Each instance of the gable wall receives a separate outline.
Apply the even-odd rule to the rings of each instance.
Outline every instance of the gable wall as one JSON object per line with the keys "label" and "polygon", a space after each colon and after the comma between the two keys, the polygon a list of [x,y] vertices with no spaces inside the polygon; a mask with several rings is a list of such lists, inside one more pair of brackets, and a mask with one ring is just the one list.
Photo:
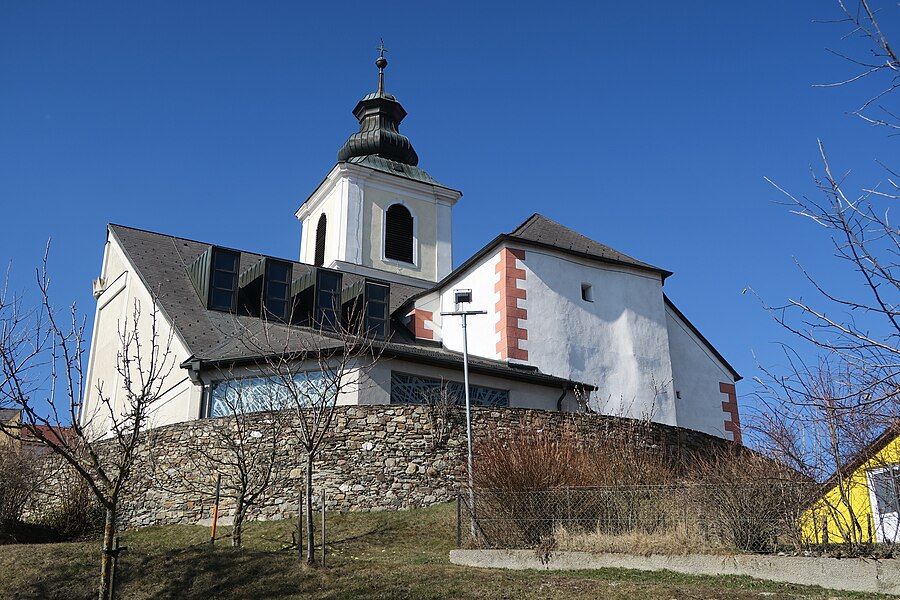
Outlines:
{"label": "gable wall", "polygon": [[[523,277],[507,277],[506,282],[525,292],[516,305],[523,310],[519,325],[517,349],[527,352],[527,363],[536,366],[543,372],[597,386],[592,405],[603,413],[640,418],[649,416],[656,422],[676,424],[676,416],[671,383],[672,375],[660,277],[656,275],[614,266],[601,265],[553,252],[525,247],[515,269],[522,271]],[[582,283],[592,285],[593,302],[582,300]]]}
{"label": "gable wall", "polygon": [[497,304],[500,295],[495,289],[498,280],[497,269],[501,260],[498,252],[484,257],[469,269],[467,273],[440,291],[438,308],[435,312],[435,318],[440,330],[440,338],[447,349],[458,352],[463,352],[463,338],[461,317],[457,316],[440,317],[440,312],[451,312],[457,310],[454,295],[455,289],[471,289],[473,302],[460,307],[461,310],[485,310],[488,314],[467,316],[468,350],[470,354],[491,359],[499,359],[497,347],[499,337],[495,325],[498,319]]}
{"label": "gable wall", "polygon": [[[105,289],[97,300],[86,382],[84,405],[80,419],[83,426],[92,428],[97,435],[104,435],[109,431],[111,423],[108,410],[101,400],[98,385],[102,385],[103,394],[111,399],[116,411],[121,413],[125,404],[122,376],[116,371],[119,361],[118,354],[122,347],[119,333],[126,324],[130,325],[136,303],[140,306],[141,312],[137,334],[147,353],[150,344],[153,300],[114,237],[110,233],[105,249],[102,273]],[[174,423],[199,417],[201,389],[189,381],[186,371],[177,366],[189,357],[188,349],[177,336],[172,336],[168,365],[174,365],[164,378],[160,387],[163,397],[155,404],[151,426]],[[161,311],[158,315],[159,345],[165,348],[172,330],[171,325]]]}
{"label": "gable wall", "polygon": [[[730,372],[709,350],[674,311],[666,306],[666,320],[676,397],[675,402],[679,425],[735,441],[740,441],[739,429],[725,424],[734,421],[737,414],[737,405],[733,407],[734,416],[727,408],[731,408],[729,393],[734,394],[734,378]],[[723,408],[723,403],[730,405]]]}

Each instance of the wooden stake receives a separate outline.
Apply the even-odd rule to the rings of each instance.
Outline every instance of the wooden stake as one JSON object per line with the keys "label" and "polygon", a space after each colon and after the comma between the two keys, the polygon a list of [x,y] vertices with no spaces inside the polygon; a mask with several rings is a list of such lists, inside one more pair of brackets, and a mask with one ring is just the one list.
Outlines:
{"label": "wooden stake", "polygon": [[299,487],[298,518],[298,560],[302,562],[303,560],[304,548],[303,525],[303,515],[304,489],[302,485]]}
{"label": "wooden stake", "polygon": [[217,480],[213,513],[211,533],[210,544],[214,544],[215,540],[216,531],[219,506],[220,494],[221,478],[221,474],[218,474]]}

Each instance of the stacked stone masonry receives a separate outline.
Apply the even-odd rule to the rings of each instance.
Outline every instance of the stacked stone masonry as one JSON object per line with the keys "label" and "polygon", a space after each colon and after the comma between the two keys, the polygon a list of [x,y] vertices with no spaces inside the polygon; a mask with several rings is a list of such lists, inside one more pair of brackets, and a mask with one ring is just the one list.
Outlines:
{"label": "stacked stone masonry", "polygon": [[[326,491],[326,505],[329,510],[374,511],[409,509],[453,500],[465,479],[465,438],[464,417],[458,414],[446,440],[436,440],[432,433],[433,419],[427,406],[338,406],[333,432],[327,448],[317,459],[314,474],[314,488]],[[195,524],[211,518],[216,473],[198,473],[192,455],[198,446],[212,445],[212,420],[187,422],[154,429],[141,444],[133,476],[122,503],[119,518],[121,527],[128,528],[167,524]],[[475,443],[489,435],[514,435],[523,428],[548,431],[553,435],[588,443],[616,433],[628,420],[590,414],[575,414],[523,409],[474,408],[473,413],[473,432]],[[281,443],[279,481],[249,514],[250,519],[270,520],[296,516],[300,490],[304,480],[304,454],[289,434]],[[691,430],[653,424],[645,428],[648,443],[673,458],[730,444],[724,440]],[[225,493],[220,506],[220,514],[227,520],[233,509],[233,502]],[[50,490],[61,472],[51,459],[47,464]]]}

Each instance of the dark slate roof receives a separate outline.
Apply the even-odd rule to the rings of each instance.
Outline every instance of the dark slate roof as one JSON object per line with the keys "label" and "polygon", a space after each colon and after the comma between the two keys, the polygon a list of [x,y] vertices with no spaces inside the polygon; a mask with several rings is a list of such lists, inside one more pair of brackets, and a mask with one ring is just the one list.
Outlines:
{"label": "dark slate roof", "polygon": [[511,238],[551,247],[575,254],[591,257],[605,261],[659,272],[669,276],[671,272],[637,260],[616,250],[574,231],[538,213],[535,213],[508,235]]}
{"label": "dark slate roof", "polygon": [[20,409],[0,409],[0,421],[5,422],[18,418],[20,415]]}
{"label": "dark slate roof", "polygon": [[647,271],[660,275],[664,281],[672,272],[637,260],[584,236],[537,213],[533,215],[511,232],[496,237],[431,288],[420,292],[410,297],[408,304],[434,290],[443,289],[454,280],[467,272],[469,268],[490,253],[503,242],[512,242],[520,245],[533,246],[560,251],[587,259],[625,266]]}
{"label": "dark slate roof", "polygon": [[435,179],[425,171],[417,166],[402,163],[378,156],[372,155],[352,157],[345,162],[366,166],[375,170],[415,181],[437,186],[442,187],[446,187]]}
{"label": "dark slate roof", "polygon": [[[234,364],[256,360],[275,349],[286,353],[340,348],[343,344],[337,337],[305,327],[268,323],[257,317],[230,314],[205,308],[192,283],[187,268],[211,244],[146,231],[119,225],[110,225],[109,229],[137,270],[137,274],[158,301],[161,309],[171,321],[193,357],[206,365]],[[397,320],[393,318],[391,339],[377,344],[385,355],[438,365],[462,368],[462,355],[437,345],[419,341]],[[530,369],[511,366],[505,362],[470,356],[470,368],[476,372],[557,387],[572,387],[579,384]],[[393,314],[414,295],[423,291],[421,287],[391,283],[390,309]],[[241,250],[241,270],[248,269],[264,256]],[[295,279],[312,270],[313,266],[289,260],[292,264]],[[344,271],[345,284],[365,277]]]}
{"label": "dark slate roof", "polygon": [[[157,298],[191,352],[198,357],[229,356],[237,353],[238,337],[262,333],[262,322],[259,318],[233,315],[219,311],[207,310],[199,297],[186,269],[211,244],[110,224],[109,228],[137,269],[138,274],[148,288]],[[391,284],[390,311],[396,310],[411,296],[423,289],[407,285]],[[241,272],[255,264],[264,256],[256,253],[241,251]],[[288,260],[293,266],[292,278],[296,279],[314,268],[310,265]],[[273,325],[268,330],[281,332],[285,342],[297,328]],[[344,272],[345,284],[365,277]],[[324,339],[310,339],[311,342],[327,344]]]}

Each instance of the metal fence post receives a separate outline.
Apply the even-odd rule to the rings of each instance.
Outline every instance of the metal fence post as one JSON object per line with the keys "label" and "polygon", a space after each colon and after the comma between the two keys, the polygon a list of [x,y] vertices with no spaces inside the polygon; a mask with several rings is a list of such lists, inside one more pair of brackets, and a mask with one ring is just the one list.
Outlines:
{"label": "metal fence post", "polygon": [[868,543],[874,543],[875,539],[873,535],[873,521],[874,517],[873,514],[869,514],[866,519],[867,523]]}
{"label": "metal fence post", "polygon": [[456,498],[456,542],[456,547],[461,548],[462,528],[461,495],[457,493]]}
{"label": "metal fence post", "polygon": [[115,598],[115,588],[116,572],[119,550],[119,537],[115,536],[114,538],[112,556],[113,557],[112,564],[110,571],[110,581],[109,586],[110,590],[109,595],[111,599]]}

